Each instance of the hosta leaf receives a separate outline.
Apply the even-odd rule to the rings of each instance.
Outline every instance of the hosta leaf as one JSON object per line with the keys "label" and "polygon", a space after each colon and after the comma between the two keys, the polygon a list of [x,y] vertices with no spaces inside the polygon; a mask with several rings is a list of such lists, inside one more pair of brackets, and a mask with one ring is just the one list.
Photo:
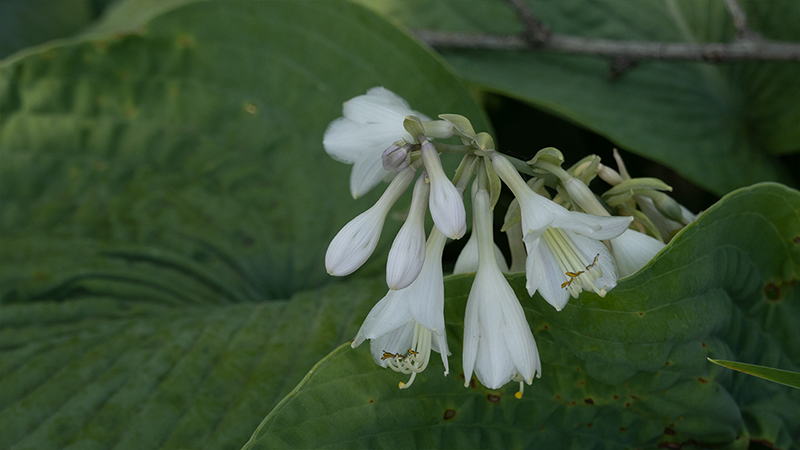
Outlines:
{"label": "hosta leaf", "polygon": [[[169,1],[130,0],[115,2],[104,20],[81,35],[16,54],[0,63],[0,296],[0,449],[240,448],[266,414],[320,358],[354,334],[361,319],[386,287],[381,280],[319,288],[333,281],[324,271],[324,251],[337,229],[376,200],[381,188],[354,202],[347,191],[350,167],[331,160],[320,144],[327,124],[340,115],[342,102],[379,84],[393,90],[427,115],[449,112],[467,115],[481,129],[488,129],[483,113],[440,60],[373,12],[347,2]],[[386,252],[406,206],[399,204],[388,220],[379,252]],[[360,276],[382,270],[380,256]]]}
{"label": "hosta leaf", "polygon": [[[531,52],[441,49],[441,53],[462,76],[488,90],[515,97],[566,118],[607,137],[617,145],[668,166],[700,186],[721,195],[737,187],[768,180],[796,183],[796,167],[787,170],[773,155],[800,151],[800,84],[796,82],[800,73],[800,62],[747,62],[720,64],[643,61],[619,79],[610,81],[608,61],[597,57],[560,55],[550,52]],[[734,39],[733,24],[722,0],[672,0],[656,2],[634,2],[573,0],[554,2],[528,0],[533,12],[555,32],[590,38],[675,42],[724,42]],[[508,34],[522,32],[521,22],[502,1],[423,1],[385,0],[362,2],[413,29],[430,29],[454,32]],[[790,0],[742,1],[752,28],[770,39],[800,42],[800,3]],[[509,151],[534,153],[537,149],[505,149]]]}
{"label": "hosta leaf", "polygon": [[540,350],[544,374],[526,389],[521,401],[514,398],[515,382],[497,391],[486,389],[472,379],[465,389],[460,354],[464,309],[472,277],[466,274],[449,278],[446,283],[446,313],[451,351],[451,376],[444,378],[435,359],[409,390],[397,390],[397,382],[407,377],[376,366],[365,349],[339,348],[316,366],[303,382],[270,413],[245,448],[541,448],[675,448],[694,445],[704,448],[745,448],[750,440],[785,449],[800,438],[800,391],[721,368],[707,361],[707,357],[733,359],[796,371],[800,365],[800,339],[794,326],[800,310],[800,292],[794,284],[800,275],[800,193],[771,183],[735,191],[702,215],[699,220],[674,238],[666,250],[638,273],[621,281],[605,298],[585,293],[558,313],[538,296],[527,297],[523,273],[509,278],[525,309]]}
{"label": "hosta leaf", "polygon": [[[239,302],[222,286],[214,286],[214,279],[193,271],[196,263],[182,256],[154,255],[149,261],[128,257],[134,250],[76,241],[63,242],[47,240],[51,259],[74,267],[58,266],[64,279],[27,287],[24,298],[19,290],[12,292],[0,315],[0,449],[51,449],[162,448],[223,449],[240,447],[267,412],[285,396],[319,358],[356,333],[361,318],[385,288],[382,280],[371,283],[338,284],[294,295],[289,301]],[[41,243],[19,241],[4,250],[5,256],[20,259]],[[41,272],[35,276],[48,279],[49,274]],[[76,245],[86,250],[77,256]]]}
{"label": "hosta leaf", "polygon": [[[341,114],[341,102],[381,84],[405,97],[417,109],[433,116],[440,110],[467,114],[482,130],[488,127],[480,110],[441,63],[399,31],[365,9],[343,2],[260,2],[193,2],[165,13],[132,31],[50,47],[0,66],[0,148],[4,149],[0,180],[4,201],[0,227],[5,235],[55,234],[149,243],[179,251],[193,241],[205,242],[209,252],[224,252],[262,298],[286,298],[290,293],[329,281],[322,262],[328,242],[342,225],[372,204],[380,193],[380,188],[355,202],[348,196],[349,166],[331,160],[322,150],[321,139],[327,124]],[[385,250],[402,221],[392,214],[378,252]],[[153,3],[136,0],[123,9],[131,14]]]}

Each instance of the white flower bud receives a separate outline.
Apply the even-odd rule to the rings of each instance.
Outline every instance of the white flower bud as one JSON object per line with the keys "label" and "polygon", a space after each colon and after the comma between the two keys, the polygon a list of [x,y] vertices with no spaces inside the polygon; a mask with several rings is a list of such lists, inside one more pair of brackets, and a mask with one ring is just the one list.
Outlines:
{"label": "white flower bud", "polygon": [[429,137],[434,138],[439,138],[444,139],[452,137],[454,134],[454,128],[452,124],[445,120],[437,120],[433,121],[423,121],[424,134]]}
{"label": "white flower bud", "polygon": [[444,172],[438,153],[429,141],[425,141],[422,145],[421,154],[423,162],[428,173],[431,187],[430,202],[430,209],[433,220],[439,230],[446,236],[452,239],[460,239],[466,232],[465,210],[461,194]]}
{"label": "white flower bud", "polygon": [[389,252],[386,273],[386,281],[389,288],[396,290],[402,289],[410,285],[418,276],[425,258],[425,238],[424,221],[430,189],[425,179],[427,175],[423,172],[415,184],[408,217],[398,233]]}
{"label": "white flower bud", "polygon": [[326,252],[325,261],[327,272],[334,276],[347,276],[362,266],[371,255],[377,245],[386,216],[393,205],[402,194],[410,185],[414,178],[415,170],[411,168],[407,168],[396,176],[379,200],[369,209],[353,219],[340,230],[331,242]]}
{"label": "white flower bud", "polygon": [[404,141],[397,141],[385,150],[382,155],[382,160],[383,168],[391,172],[398,172],[409,166],[410,162],[410,152],[412,145]]}

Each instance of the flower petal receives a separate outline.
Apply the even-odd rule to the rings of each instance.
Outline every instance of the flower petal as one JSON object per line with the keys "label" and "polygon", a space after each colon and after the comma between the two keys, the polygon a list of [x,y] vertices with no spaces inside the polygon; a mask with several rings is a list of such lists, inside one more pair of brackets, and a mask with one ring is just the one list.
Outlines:
{"label": "flower petal", "polygon": [[597,216],[573,211],[568,212],[569,216],[559,217],[553,224],[554,227],[572,231],[597,240],[607,240],[618,236],[624,232],[630,224],[633,218],[629,216]]}
{"label": "flower petal", "polygon": [[413,323],[414,321],[409,309],[407,299],[408,292],[402,291],[394,291],[390,290],[373,308],[368,315],[359,331],[357,336],[362,336],[367,339],[374,339],[391,332],[409,322]]}
{"label": "flower petal", "polygon": [[355,198],[360,197],[368,192],[387,176],[393,176],[394,174],[384,169],[382,163],[380,152],[375,152],[372,149],[361,154],[355,162],[351,173],[350,182],[351,195]]}
{"label": "flower petal", "polygon": [[371,340],[370,345],[370,351],[375,362],[382,367],[386,368],[389,362],[383,357],[384,352],[404,354],[412,346],[415,323],[411,321],[395,329],[390,332]]}
{"label": "flower petal", "polygon": [[628,276],[636,272],[650,261],[665,245],[660,241],[652,237],[634,230],[628,229],[623,234],[616,238],[610,240],[614,258],[616,262],[620,277]]}
{"label": "flower petal", "polygon": [[477,357],[481,330],[478,304],[480,300],[475,296],[469,295],[466,307],[462,353],[462,365],[465,376],[465,387],[468,387],[474,370]]}
{"label": "flower petal", "polygon": [[516,369],[526,382],[530,383],[534,376],[539,358],[535,342],[524,312],[514,292],[507,281],[504,279],[497,282],[496,304],[502,311],[505,324],[503,335],[507,349]]}
{"label": "flower petal", "polygon": [[566,289],[561,288],[561,284],[568,279],[562,271],[548,245],[544,242],[540,243],[536,252],[529,253],[526,271],[530,280],[531,273],[538,277],[539,284],[538,291],[542,297],[558,311],[562,310],[569,300],[569,294]]}
{"label": "flower petal", "polygon": [[399,124],[402,130],[402,122],[406,115],[417,115],[422,120],[426,121],[430,119],[418,112],[412,110],[407,102],[401,97],[389,90],[382,87],[375,87],[368,90],[367,94],[355,97],[349,100],[343,104],[343,116],[360,123],[383,123],[395,121],[399,118]]}
{"label": "flower petal", "polygon": [[445,334],[444,307],[444,285],[442,268],[441,264],[443,248],[447,238],[437,230],[431,232],[425,252],[425,260],[421,271],[415,282],[406,290],[411,291],[407,297],[412,316],[423,326],[436,334],[441,335]]}
{"label": "flower petal", "polygon": [[594,284],[599,288],[607,291],[616,286],[617,276],[617,271],[616,264],[607,247],[600,241],[590,238],[565,230],[565,234],[571,239],[580,253],[590,262],[599,254],[597,265],[602,269],[602,276],[594,280]]}

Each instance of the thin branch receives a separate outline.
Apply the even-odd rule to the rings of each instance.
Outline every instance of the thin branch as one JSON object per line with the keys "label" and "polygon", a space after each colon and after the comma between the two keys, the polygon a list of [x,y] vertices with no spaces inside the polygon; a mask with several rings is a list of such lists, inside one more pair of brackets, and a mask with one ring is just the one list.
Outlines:
{"label": "thin branch", "polygon": [[533,46],[520,36],[504,36],[496,35],[451,33],[428,30],[416,30],[413,34],[434,48],[452,48],[530,51],[537,50],[579,55],[591,55],[623,60],[678,60],[720,62],[741,61],[800,61],[800,43],[764,40],[739,40],[728,43],[701,43],[625,41],[602,39],[592,39],[565,35],[553,34],[545,41]]}
{"label": "thin branch", "polygon": [[546,25],[537,18],[523,0],[505,0],[522,22],[525,28],[525,36],[531,46],[536,47],[547,42],[550,38],[552,34]]}
{"label": "thin branch", "polygon": [[736,32],[737,39],[756,39],[760,38],[760,35],[749,28],[746,14],[737,1],[738,0],[724,0],[724,2],[732,19]]}

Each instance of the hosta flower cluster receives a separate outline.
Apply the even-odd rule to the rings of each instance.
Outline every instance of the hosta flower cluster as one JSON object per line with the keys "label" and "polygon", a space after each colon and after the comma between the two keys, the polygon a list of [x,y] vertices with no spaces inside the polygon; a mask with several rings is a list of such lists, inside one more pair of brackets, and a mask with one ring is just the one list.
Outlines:
{"label": "hosta flower cluster", "polygon": [[[617,154],[618,171],[600,164],[597,156],[585,158],[569,169],[562,169],[563,155],[554,148],[543,149],[529,162],[520,161],[497,152],[491,135],[475,132],[467,117],[444,113],[435,121],[414,110],[399,96],[378,86],[344,103],[343,116],[331,122],[322,140],[326,151],[335,159],[353,165],[349,187],[355,199],[388,180],[388,186],[376,203],[344,226],[331,242],[325,257],[327,271],[336,277],[351,274],[367,261],[377,246],[387,214],[406,190],[413,185],[408,214],[389,251],[386,273],[387,293],[371,310],[351,345],[355,348],[368,339],[375,363],[410,376],[398,386],[407,389],[430,362],[432,350],[440,354],[446,376],[449,372],[449,351],[445,324],[442,255],[447,239],[463,239],[468,227],[464,198],[472,204],[471,234],[456,263],[455,273],[476,272],[466,308],[462,357],[466,385],[474,374],[488,388],[498,388],[511,381],[519,382],[521,397],[524,385],[541,375],[541,364],[536,344],[521,303],[502,273],[525,271],[528,295],[536,293],[558,310],[585,291],[602,297],[617,284],[617,279],[636,272],[664,247],[663,240],[695,217],[662,192],[670,188],[657,179],[631,178]],[[493,211],[503,185],[515,196],[504,217],[511,258],[510,267],[494,240]],[[444,171],[439,155],[443,153],[462,155],[462,160],[452,177]],[[599,200],[587,186],[597,175],[613,186]],[[434,225],[426,232],[425,219],[429,211]],[[449,138],[461,139],[458,144],[440,142]]]}

